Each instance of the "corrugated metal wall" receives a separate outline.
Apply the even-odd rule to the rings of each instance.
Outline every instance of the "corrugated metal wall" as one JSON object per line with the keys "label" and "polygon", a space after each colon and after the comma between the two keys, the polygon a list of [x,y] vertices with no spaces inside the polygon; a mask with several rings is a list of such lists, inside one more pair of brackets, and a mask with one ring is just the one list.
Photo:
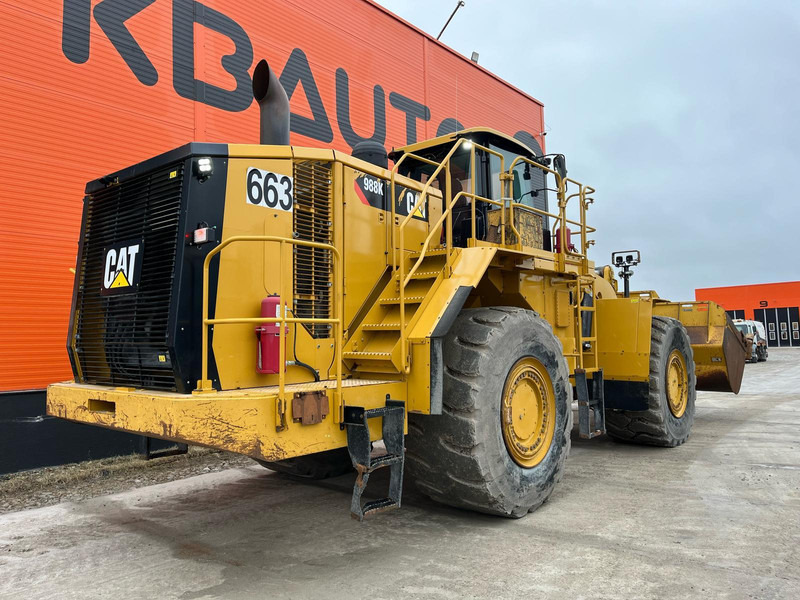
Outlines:
{"label": "corrugated metal wall", "polygon": [[42,388],[51,382],[71,377],[65,347],[70,300],[84,184],[89,180],[190,141],[257,142],[257,109],[250,103],[249,72],[259,58],[267,58],[291,93],[293,144],[349,149],[356,139],[374,137],[390,148],[454,129],[454,120],[465,126],[488,125],[511,135],[532,136],[541,144],[542,108],[539,103],[367,0],[332,0],[312,3],[287,0],[208,0],[201,5],[191,0],[155,0],[140,2],[77,0],[37,3],[20,0],[0,0],[0,95],[2,170],[0,205],[4,233],[0,238],[0,391]]}

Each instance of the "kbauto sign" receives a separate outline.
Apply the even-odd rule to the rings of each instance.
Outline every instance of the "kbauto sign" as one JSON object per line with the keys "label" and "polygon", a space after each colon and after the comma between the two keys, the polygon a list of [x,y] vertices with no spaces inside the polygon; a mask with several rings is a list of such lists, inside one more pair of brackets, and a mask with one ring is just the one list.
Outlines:
{"label": "kbauto sign", "polygon": [[[0,7],[0,114],[4,115],[0,144],[6,149],[1,204],[8,233],[0,237],[0,330],[4,333],[0,351],[0,390],[33,389],[70,376],[64,344],[73,281],[68,269],[75,264],[84,182],[193,140],[245,143],[258,141],[258,112],[250,90],[250,73],[257,60],[265,57],[278,74],[292,102],[292,143],[348,151],[361,140],[377,140],[388,149],[465,127],[486,125],[515,136],[538,150],[542,128],[542,104],[430,38],[369,0],[207,0],[69,0],[32,3],[27,0],[1,0]],[[40,184],[41,173],[47,173],[45,187]]]}
{"label": "kbauto sign", "polygon": [[[254,60],[254,50],[251,38],[239,22],[227,14],[194,0],[172,0],[171,22],[172,38],[172,87],[179,96],[230,112],[244,111],[251,106],[252,97],[249,72]],[[351,148],[360,141],[369,140],[385,144],[387,138],[386,89],[379,83],[373,84],[371,112],[373,119],[370,135],[360,135],[353,126],[349,75],[345,66],[335,65],[334,103],[324,103],[316,77],[330,73],[333,63],[317,69],[316,75],[302,47],[293,47],[279,77],[290,98],[302,87],[311,116],[293,113],[292,131],[326,144],[333,142],[334,136],[329,116],[330,104],[335,104],[336,124],[341,135]],[[87,63],[91,55],[92,21],[102,31],[131,72],[142,85],[153,86],[159,82],[159,72],[142,46],[125,24],[129,20],[145,13],[157,0],[103,0],[92,6],[91,0],[64,0],[62,39],[62,49],[66,58],[77,64]],[[340,60],[348,58],[372,63],[384,53],[387,68],[370,73],[371,79],[393,80],[395,71],[405,67],[425,71],[426,63],[412,61],[413,53],[405,54],[403,50],[415,44],[430,44],[430,40],[406,25],[409,42],[397,48],[382,48],[382,30],[377,27],[368,28],[365,37],[370,43],[349,53],[341,51],[347,48],[346,39],[329,38],[326,60],[334,56]],[[437,84],[423,78],[419,86],[401,91],[389,89],[389,107],[401,114],[405,127],[405,144],[418,141],[418,124],[432,120],[431,108],[422,101],[430,84]],[[221,68],[229,77],[227,88],[195,77],[197,26],[201,26],[229,41],[234,51],[219,57],[205,56],[207,60],[219,59]],[[454,114],[438,115],[435,132],[438,136],[464,127],[455,115],[458,108],[458,74],[454,73],[442,83],[451,87],[453,101],[447,108]],[[247,13],[252,21],[253,9],[264,7],[256,29],[273,29],[263,23],[275,23],[278,30],[292,16],[279,6],[272,12],[261,3],[250,3]],[[323,21],[333,16],[338,4],[357,4],[359,9],[375,12],[377,18],[389,17],[376,6],[363,6],[364,2],[318,3]],[[519,119],[532,129],[540,107],[534,103]],[[513,133],[540,150],[534,136],[524,129]],[[495,96],[492,103],[495,110],[502,112],[503,96]],[[488,76],[469,64],[469,69],[484,77]],[[295,43],[306,42],[315,35],[308,35],[307,39],[296,39]],[[480,90],[464,90],[469,95]],[[426,135],[433,133],[426,127]]]}

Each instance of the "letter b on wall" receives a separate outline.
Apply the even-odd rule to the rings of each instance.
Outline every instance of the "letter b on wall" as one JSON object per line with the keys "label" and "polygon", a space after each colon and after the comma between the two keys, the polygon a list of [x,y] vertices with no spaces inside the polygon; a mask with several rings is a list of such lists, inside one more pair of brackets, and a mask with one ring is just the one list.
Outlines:
{"label": "letter b on wall", "polygon": [[[173,87],[178,94],[185,98],[202,102],[221,109],[235,112],[247,109],[252,101],[251,80],[248,70],[253,62],[253,48],[248,36],[241,26],[229,17],[194,0],[173,0]],[[221,57],[221,65],[235,80],[236,88],[231,91],[196,79],[194,71],[194,23],[198,23],[231,39],[235,46],[235,53]]]}

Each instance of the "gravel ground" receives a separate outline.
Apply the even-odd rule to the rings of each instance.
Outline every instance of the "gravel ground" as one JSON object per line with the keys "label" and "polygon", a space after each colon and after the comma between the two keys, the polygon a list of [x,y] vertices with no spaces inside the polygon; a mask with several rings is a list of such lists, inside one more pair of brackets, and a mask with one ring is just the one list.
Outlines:
{"label": "gravel ground", "polygon": [[138,455],[125,456],[32,470],[19,473],[0,476],[0,514],[52,505],[67,501],[75,502],[132,489],[168,482],[206,473],[222,471],[227,469],[254,465],[249,457],[192,446],[187,454],[148,459]]}

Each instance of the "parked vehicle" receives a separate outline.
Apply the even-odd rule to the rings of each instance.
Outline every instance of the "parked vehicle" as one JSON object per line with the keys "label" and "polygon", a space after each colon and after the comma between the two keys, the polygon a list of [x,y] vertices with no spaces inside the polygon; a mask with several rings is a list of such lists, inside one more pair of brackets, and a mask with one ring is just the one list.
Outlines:
{"label": "parked vehicle", "polygon": [[744,334],[748,344],[750,362],[762,362],[767,360],[768,354],[768,347],[764,325],[759,321],[740,319],[734,319],[734,323],[737,329]]}

